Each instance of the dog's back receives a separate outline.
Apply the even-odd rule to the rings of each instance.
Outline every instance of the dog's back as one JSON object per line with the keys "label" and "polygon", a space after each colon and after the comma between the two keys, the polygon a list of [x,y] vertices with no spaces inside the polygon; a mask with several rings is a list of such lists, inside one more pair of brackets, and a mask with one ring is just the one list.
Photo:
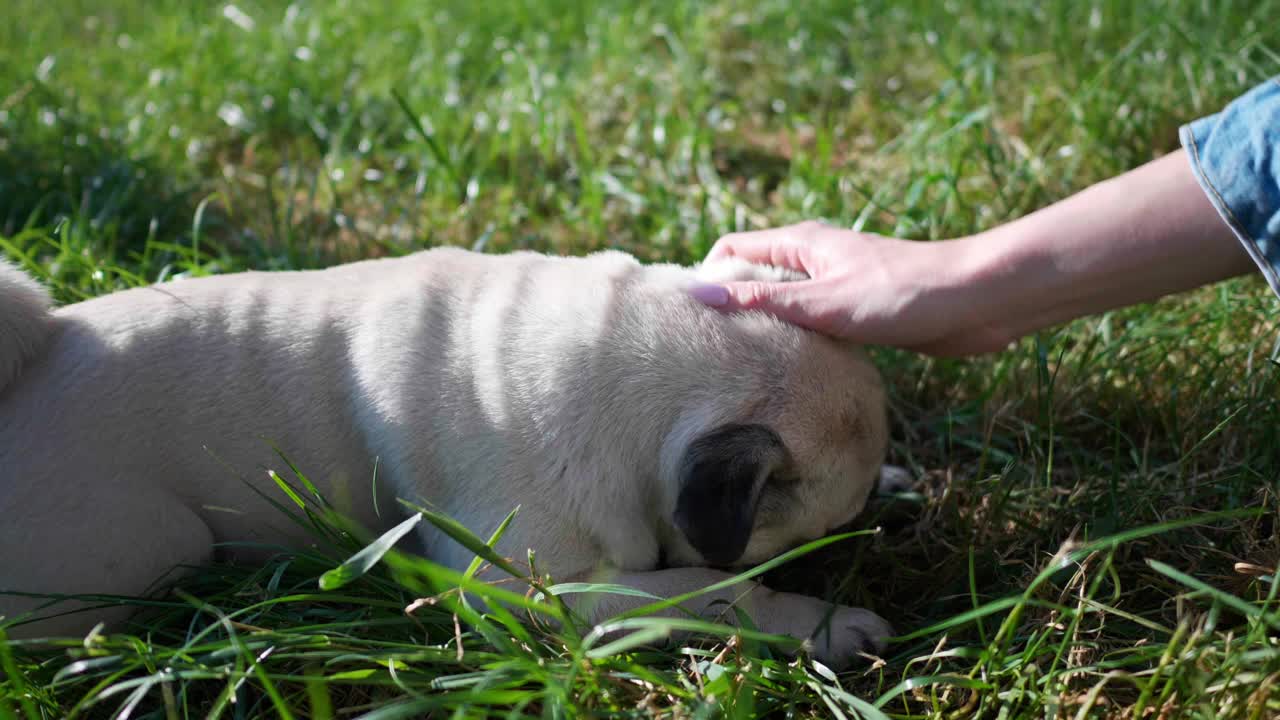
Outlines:
{"label": "dog's back", "polygon": [[0,391],[4,390],[20,373],[23,365],[39,352],[44,345],[49,332],[50,298],[45,288],[20,270],[0,258]]}

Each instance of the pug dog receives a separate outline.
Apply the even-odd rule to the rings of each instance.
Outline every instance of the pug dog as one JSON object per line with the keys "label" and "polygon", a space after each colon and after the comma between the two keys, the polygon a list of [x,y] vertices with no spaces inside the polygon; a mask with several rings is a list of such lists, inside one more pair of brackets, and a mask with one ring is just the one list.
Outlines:
{"label": "pug dog", "polygon": [[[99,622],[118,624],[125,610],[85,609],[70,599],[54,606],[30,593],[142,595],[173,568],[210,563],[216,542],[305,547],[310,538],[259,494],[275,490],[264,469],[280,465],[272,444],[302,465],[330,502],[374,533],[399,522],[397,497],[431,506],[486,537],[516,505],[521,509],[496,550],[513,558],[535,549],[541,570],[557,581],[586,580],[605,568],[614,581],[663,598],[683,594],[733,576],[724,569],[758,563],[847,523],[862,509],[879,477],[887,441],[885,398],[880,376],[861,350],[758,313],[722,314],[691,300],[686,291],[694,282],[793,278],[787,271],[733,260],[697,266],[647,265],[615,250],[570,259],[525,252],[494,256],[446,248],[311,271],[243,273],[166,282],[53,309],[45,289],[13,266],[0,261],[0,612],[15,637],[81,634]],[[683,611],[722,618],[726,602],[745,607],[761,630],[810,640],[813,655],[835,667],[882,648],[892,631],[875,613],[747,583],[686,601]],[[423,522],[416,550],[459,571],[473,559],[464,548]],[[643,602],[626,595],[607,595],[581,605],[597,622]]]}

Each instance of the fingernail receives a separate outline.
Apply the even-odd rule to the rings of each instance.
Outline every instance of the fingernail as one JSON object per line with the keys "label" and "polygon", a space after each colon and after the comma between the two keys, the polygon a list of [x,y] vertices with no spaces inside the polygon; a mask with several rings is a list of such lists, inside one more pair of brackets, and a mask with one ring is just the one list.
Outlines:
{"label": "fingernail", "polygon": [[729,292],[727,288],[721,285],[702,283],[695,283],[689,287],[687,291],[690,296],[704,304],[713,307],[721,307],[727,304],[729,300]]}

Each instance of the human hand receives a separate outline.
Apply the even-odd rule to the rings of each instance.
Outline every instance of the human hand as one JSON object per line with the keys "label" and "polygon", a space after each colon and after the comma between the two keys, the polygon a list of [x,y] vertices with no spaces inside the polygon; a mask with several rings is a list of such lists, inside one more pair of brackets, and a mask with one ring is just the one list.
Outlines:
{"label": "human hand", "polygon": [[791,282],[735,282],[722,285],[700,285],[689,291],[698,301],[725,311],[761,310],[798,325],[853,342],[896,346],[941,356],[969,355],[1004,349],[1012,338],[985,321],[984,304],[980,302],[981,277],[971,272],[972,247],[963,240],[917,242],[840,229],[813,221],[766,230],[731,234],[720,239],[708,255],[708,260],[736,257],[758,264],[781,266],[806,273],[810,279]]}
{"label": "human hand", "polygon": [[740,282],[693,287],[689,292],[702,302],[728,311],[758,309],[802,326],[861,343],[891,345],[947,357],[999,351],[1026,334],[1088,315],[1145,302],[1252,271],[1255,262],[1200,186],[1186,153],[1171,153],[1030,214],[978,234],[954,240],[914,242],[834,228],[815,222],[725,236],[712,250],[708,258],[738,257],[754,263],[777,265],[806,273],[810,279],[789,283]]}

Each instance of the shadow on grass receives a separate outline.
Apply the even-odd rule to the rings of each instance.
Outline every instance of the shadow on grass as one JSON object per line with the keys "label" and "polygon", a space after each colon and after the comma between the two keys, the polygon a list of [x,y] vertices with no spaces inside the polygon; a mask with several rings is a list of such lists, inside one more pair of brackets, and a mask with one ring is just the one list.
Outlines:
{"label": "shadow on grass", "polygon": [[183,182],[143,158],[135,157],[115,141],[100,139],[90,127],[78,127],[75,122],[57,118],[60,130],[33,131],[31,123],[14,122],[4,136],[5,147],[0,156],[0,234],[13,235],[27,227],[52,226],[64,220],[89,223],[95,235],[117,244],[117,252],[141,251],[149,237],[174,237],[189,228],[197,200],[193,185]]}

